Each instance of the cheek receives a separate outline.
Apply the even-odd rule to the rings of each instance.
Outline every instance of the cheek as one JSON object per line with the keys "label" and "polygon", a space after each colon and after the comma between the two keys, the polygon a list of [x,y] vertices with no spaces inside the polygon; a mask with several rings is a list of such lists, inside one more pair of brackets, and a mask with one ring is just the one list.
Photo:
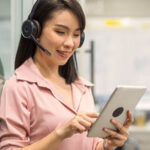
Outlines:
{"label": "cheek", "polygon": [[51,34],[48,34],[44,36],[41,40],[41,41],[45,46],[50,47],[54,47],[58,45],[60,42],[61,44],[61,39],[56,36],[55,36]]}
{"label": "cheek", "polygon": [[53,46],[58,46],[62,44],[64,40],[64,38],[62,38],[62,37],[55,34],[50,34],[52,35],[49,35],[48,39]]}
{"label": "cheek", "polygon": [[74,49],[77,49],[79,47],[80,43],[80,38],[76,38],[72,40],[74,40]]}
{"label": "cheek", "polygon": [[75,43],[75,47],[78,48],[80,44],[80,39],[78,39]]}

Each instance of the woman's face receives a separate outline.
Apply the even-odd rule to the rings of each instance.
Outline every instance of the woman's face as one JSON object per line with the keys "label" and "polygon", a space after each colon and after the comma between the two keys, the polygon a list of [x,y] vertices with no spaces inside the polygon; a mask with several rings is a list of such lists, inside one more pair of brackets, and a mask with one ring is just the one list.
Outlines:
{"label": "woman's face", "polygon": [[80,43],[80,36],[81,32],[79,23],[78,19],[75,14],[74,14],[69,10],[62,10],[55,13],[54,12],[53,18],[49,20],[45,23],[43,28],[42,33],[39,39],[38,39],[41,45],[51,53],[51,54],[52,55],[48,56],[44,53],[43,52],[38,50],[38,52],[40,52],[42,59],[46,60],[47,63],[59,66],[62,65],[64,65],[73,54],[74,52],[78,47]]}

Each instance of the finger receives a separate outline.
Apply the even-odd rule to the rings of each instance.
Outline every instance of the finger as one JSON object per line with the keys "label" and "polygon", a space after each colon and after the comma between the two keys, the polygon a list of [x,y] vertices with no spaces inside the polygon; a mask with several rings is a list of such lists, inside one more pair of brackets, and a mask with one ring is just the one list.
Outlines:
{"label": "finger", "polygon": [[104,131],[110,135],[110,138],[121,140],[125,141],[127,138],[127,137],[115,131],[105,128],[104,127]]}
{"label": "finger", "polygon": [[127,128],[125,128],[122,124],[115,120],[111,120],[112,123],[117,129],[121,134],[127,137],[129,136],[129,134]]}
{"label": "finger", "polygon": [[84,114],[88,116],[88,117],[97,118],[98,118],[99,114],[100,113],[92,112],[88,112]]}
{"label": "finger", "polygon": [[124,145],[125,141],[116,139],[114,138],[111,138],[107,139],[108,146],[109,145],[110,145],[114,147],[120,147]]}
{"label": "finger", "polygon": [[89,117],[87,114],[82,114],[81,117],[92,124],[96,121],[96,118]]}
{"label": "finger", "polygon": [[75,127],[75,133],[82,133],[87,130],[86,129],[84,126],[77,122],[77,124],[76,122],[74,129]]}
{"label": "finger", "polygon": [[127,113],[128,117],[124,124],[125,129],[126,128],[130,128],[128,127],[134,122],[134,118],[131,112],[132,111],[128,111]]}
{"label": "finger", "polygon": [[91,127],[92,123],[82,118],[81,117],[78,121],[81,125],[85,127],[87,130]]}

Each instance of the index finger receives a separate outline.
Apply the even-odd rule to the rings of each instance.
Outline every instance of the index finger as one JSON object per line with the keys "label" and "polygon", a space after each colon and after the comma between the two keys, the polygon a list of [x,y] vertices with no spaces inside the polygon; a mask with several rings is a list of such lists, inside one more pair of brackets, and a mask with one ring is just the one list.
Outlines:
{"label": "index finger", "polygon": [[95,112],[86,112],[85,115],[89,116],[87,117],[97,118],[99,115],[99,113]]}

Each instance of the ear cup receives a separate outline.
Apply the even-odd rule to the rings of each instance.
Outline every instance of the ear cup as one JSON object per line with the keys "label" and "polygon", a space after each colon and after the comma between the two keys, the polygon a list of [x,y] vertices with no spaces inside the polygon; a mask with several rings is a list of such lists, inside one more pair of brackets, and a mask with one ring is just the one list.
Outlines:
{"label": "ear cup", "polygon": [[85,33],[83,31],[80,38],[80,43],[79,48],[83,45],[85,38]]}
{"label": "ear cup", "polygon": [[36,38],[40,36],[41,34],[41,28],[40,24],[37,20],[33,20],[33,21],[35,25],[37,30],[36,31],[35,35],[34,35]]}
{"label": "ear cup", "polygon": [[22,29],[22,34],[24,38],[26,38],[30,39],[32,36],[37,37],[39,36],[41,31],[40,27],[40,23],[39,25],[38,21],[34,20],[33,21],[29,20],[27,20],[23,22]]}

